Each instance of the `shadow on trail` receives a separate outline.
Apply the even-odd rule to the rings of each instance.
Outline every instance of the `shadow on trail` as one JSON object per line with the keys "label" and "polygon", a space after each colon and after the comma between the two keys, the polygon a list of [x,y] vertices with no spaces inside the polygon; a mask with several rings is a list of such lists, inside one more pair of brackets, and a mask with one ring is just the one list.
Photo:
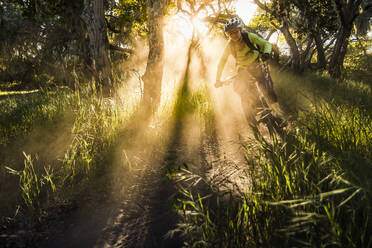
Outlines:
{"label": "shadow on trail", "polygon": [[189,56],[188,64],[179,90],[174,108],[169,119],[162,120],[162,124],[157,127],[152,123],[156,117],[139,109],[131,119],[124,130],[119,136],[119,140],[115,150],[114,165],[108,164],[112,169],[109,176],[103,176],[107,181],[93,182],[107,184],[105,192],[112,195],[106,202],[98,202],[96,209],[89,208],[78,210],[77,214],[71,215],[64,221],[71,224],[63,224],[65,229],[60,236],[42,247],[161,247],[181,247],[183,243],[181,237],[176,235],[171,238],[164,238],[168,231],[175,229],[178,222],[178,216],[172,209],[172,196],[176,191],[174,183],[167,178],[167,173],[179,165],[187,152],[191,148],[191,154],[195,154],[199,146],[191,147],[185,136],[190,134],[188,124],[196,125],[188,122],[187,118],[193,115],[195,110],[188,99],[190,95],[187,83],[188,79],[190,60]]}
{"label": "shadow on trail", "polygon": [[167,232],[175,228],[177,223],[177,214],[172,211],[172,203],[171,198],[175,191],[173,183],[167,179],[166,174],[173,166],[177,165],[181,149],[179,145],[182,138],[182,131],[184,127],[184,114],[176,109],[180,107],[179,104],[186,95],[182,95],[187,86],[183,85],[176,101],[176,106],[169,120],[168,116],[161,121],[161,125],[154,124],[157,117],[150,111],[139,108],[126,125],[122,132],[118,134],[119,139],[114,147],[112,163],[108,164],[101,181],[93,180],[98,184],[105,184],[96,188],[105,187],[104,194],[108,195],[107,199],[97,203],[93,206],[76,206],[80,209],[70,211],[61,218],[63,223],[53,226],[54,234],[39,247],[157,247],[182,247],[182,240],[176,236],[171,239],[164,239]]}
{"label": "shadow on trail", "polygon": [[[171,238],[165,238],[165,236],[170,230],[175,229],[178,222],[177,214],[172,209],[172,197],[176,190],[173,182],[167,179],[166,174],[180,163],[181,141],[183,138],[184,125],[186,116],[183,101],[187,98],[188,94],[185,83],[177,96],[175,108],[173,109],[174,120],[163,128],[167,138],[163,148],[158,136],[154,138],[146,137],[143,128],[148,128],[150,119],[147,119],[146,124],[142,123],[138,129],[136,129],[137,134],[130,135],[139,143],[135,144],[126,142],[119,150],[127,150],[129,157],[139,156],[139,145],[143,149],[148,151],[148,161],[143,161],[143,166],[138,173],[132,174],[126,195],[116,213],[111,219],[104,230],[100,239],[94,247],[181,247],[183,243],[179,236],[175,236]],[[148,139],[148,143],[142,144],[145,139]],[[130,153],[131,145],[134,149]]]}
{"label": "shadow on trail", "polygon": [[[168,231],[175,229],[178,222],[178,216],[172,209],[172,197],[176,191],[174,183],[167,178],[167,173],[171,171],[181,163],[181,159],[185,152],[184,142],[186,133],[185,128],[186,119],[189,114],[193,114],[193,110],[190,106],[189,98],[188,79],[190,67],[191,55],[191,46],[188,52],[188,57],[186,67],[176,99],[174,108],[171,114],[173,119],[167,123],[167,126],[161,128],[164,135],[151,140],[147,143],[140,143],[150,138],[142,133],[148,128],[148,124],[136,129],[140,135],[134,139],[139,142],[133,152],[137,157],[140,154],[137,149],[144,144],[143,149],[151,150],[147,153],[148,161],[145,161],[141,171],[137,174],[138,180],[133,180],[132,188],[127,192],[130,194],[123,203],[118,214],[105,229],[100,241],[96,247],[160,247],[181,247],[183,243],[181,237],[176,235],[170,238],[165,237]],[[125,144],[123,149],[128,149]]]}
{"label": "shadow on trail", "polygon": [[[173,182],[167,179],[168,180],[163,180],[154,194],[152,200],[153,204],[150,213],[150,219],[152,220],[148,228],[148,234],[144,242],[144,247],[181,247],[183,242],[180,237],[176,236],[166,239],[165,236],[170,230],[175,229],[178,222],[177,214],[172,209],[172,197],[176,190]],[[175,120],[173,126],[173,128],[170,133],[170,138],[161,168],[161,177],[165,179],[166,173],[172,171],[174,167],[180,165],[179,156],[182,151],[182,144],[180,143],[183,138],[182,132],[185,128],[184,125],[186,122],[186,113],[184,112],[182,104],[179,107],[179,103],[188,98],[188,94],[187,83],[184,83],[176,100],[175,112]]]}

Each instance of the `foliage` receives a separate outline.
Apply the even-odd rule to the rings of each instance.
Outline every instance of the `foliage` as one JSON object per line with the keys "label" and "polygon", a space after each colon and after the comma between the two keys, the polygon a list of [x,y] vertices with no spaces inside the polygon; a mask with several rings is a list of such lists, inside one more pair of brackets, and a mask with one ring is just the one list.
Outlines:
{"label": "foliage", "polygon": [[[23,82],[22,88],[27,85],[31,88],[40,87],[46,81],[38,78],[42,75],[47,75],[55,85],[67,85],[74,89],[76,82],[88,82],[93,74],[89,50],[89,42],[86,28],[80,17],[84,7],[84,1],[70,1],[60,0],[41,4],[39,1],[2,1],[0,8],[1,17],[0,24],[0,43],[2,48],[0,52],[0,81],[6,83],[17,81]],[[119,66],[120,62],[129,56],[128,52],[133,46],[134,36],[147,33],[145,22],[147,18],[146,1],[106,1],[106,19],[109,29],[109,34],[111,45],[111,56],[115,65]],[[119,74],[122,70],[114,70]]]}
{"label": "foliage", "polygon": [[[367,86],[354,82],[345,82],[335,87],[329,87],[336,82],[326,78],[321,82],[319,76],[309,80],[298,82],[292,79],[291,84],[299,90],[304,82],[309,87],[302,93],[307,95],[308,103],[312,97],[312,91],[322,92],[310,107],[304,108],[299,105],[300,111],[295,123],[295,131],[289,133],[284,141],[273,139],[272,144],[254,141],[245,144],[247,166],[246,170],[249,176],[248,184],[242,187],[226,179],[221,182],[210,181],[183,168],[172,174],[179,188],[179,193],[175,199],[175,206],[182,220],[176,229],[169,233],[179,232],[184,235],[189,247],[325,247],[369,247],[371,243],[372,211],[369,179],[372,172],[370,166],[372,159],[369,152],[371,148],[372,122],[370,110],[371,104],[371,91]],[[347,101],[342,99],[341,86],[346,89],[350,97]],[[287,75],[280,79],[288,84],[291,76]],[[296,96],[288,92],[285,99],[289,101]],[[330,91],[322,91],[318,85]],[[367,111],[359,105],[368,106]]]}
{"label": "foliage", "polygon": [[[60,84],[74,84],[74,73],[80,67],[85,74],[87,71],[87,59],[86,55],[87,47],[87,40],[84,32],[82,23],[79,16],[83,6],[81,1],[59,1],[43,5],[39,5],[38,1],[33,1],[10,3],[13,1],[3,1],[5,17],[11,13],[17,13],[17,18],[9,19],[3,19],[2,26],[6,27],[0,31],[2,37],[6,35],[7,39],[0,53],[1,61],[0,59],[1,66],[6,69],[0,74],[0,80],[4,82],[21,81],[25,84],[31,85],[34,87],[44,83],[44,81],[38,79],[39,75],[45,74],[49,77],[53,77],[55,83]],[[86,65],[77,63],[77,58],[81,58]],[[18,23],[18,30],[13,26]]]}
{"label": "foliage", "polygon": [[[72,142],[65,154],[63,164],[65,176],[64,183],[75,180],[75,178],[84,178],[91,173],[92,168],[94,172],[98,166],[106,159],[104,154],[108,152],[115,143],[118,134],[132,113],[134,107],[129,105],[129,101],[121,102],[119,100],[105,99],[96,94],[96,90],[93,88],[84,92],[77,92],[76,96],[78,100],[77,104],[73,109],[75,120],[72,126],[71,130],[73,137]],[[135,101],[130,104],[136,104]]]}
{"label": "foliage", "polygon": [[[62,151],[64,155],[61,159],[55,156],[53,161],[48,161],[44,159],[38,159],[38,155],[34,154],[34,159],[30,158],[33,154],[25,154],[24,169],[20,169],[18,164],[8,165],[7,174],[1,167],[0,182],[0,196],[4,198],[5,190],[10,189],[14,190],[12,196],[6,200],[2,199],[2,213],[7,210],[17,211],[14,221],[23,216],[35,217],[39,222],[47,209],[54,204],[60,204],[61,199],[65,204],[85,190],[90,182],[101,172],[109,169],[108,163],[112,158],[112,154],[120,132],[125,128],[125,124],[129,119],[138,103],[138,99],[104,99],[90,86],[84,86],[74,93],[69,90],[45,90],[43,94],[37,93],[19,96],[7,97],[1,100],[2,110],[4,110],[0,124],[2,148],[7,148],[11,143],[26,139],[31,135],[36,128],[43,131],[45,136],[49,132],[55,132],[62,122],[68,126],[61,132],[67,132],[69,144],[66,149]],[[18,176],[18,182],[13,180],[14,175]],[[13,213],[5,212],[4,218]],[[18,202],[11,199],[21,197]],[[40,151],[41,155],[50,151]],[[3,157],[0,162],[4,164]],[[17,209],[18,204],[21,208]]]}
{"label": "foliage", "polygon": [[258,14],[254,16],[248,26],[260,32],[260,33],[264,33],[273,28],[271,22],[273,22],[277,25],[279,25],[280,24],[269,15],[271,14],[264,13],[264,11],[260,9],[258,9]]}
{"label": "foliage", "polygon": [[38,92],[19,94],[13,96],[5,97],[3,96],[0,100],[0,104],[2,111],[0,118],[0,145],[5,146],[18,137],[21,137],[30,133],[35,126],[47,127],[55,124],[62,119],[63,115],[69,108],[69,106],[74,106],[75,102],[71,95],[71,91],[64,89],[60,89],[58,93],[54,91]]}
{"label": "foliage", "polygon": [[283,11],[289,9],[290,13],[287,15],[294,31],[296,33],[300,36],[305,36],[310,33],[313,35],[325,35],[330,36],[335,34],[338,28],[337,15],[332,0],[322,1],[308,1],[288,0],[286,1],[273,1],[273,8],[274,12],[272,14],[276,19],[280,19]]}
{"label": "foliage", "polygon": [[370,80],[372,68],[371,67],[372,55],[367,52],[367,48],[371,47],[371,42],[364,38],[358,38],[358,39],[350,43],[347,55],[346,55],[344,64],[345,68],[345,78],[351,78],[358,81],[363,81],[367,83]]}
{"label": "foliage", "polygon": [[10,174],[18,175],[19,179],[19,185],[21,189],[23,202],[26,208],[28,208],[31,212],[31,214],[40,218],[41,211],[43,206],[41,204],[46,202],[48,195],[52,193],[56,190],[56,186],[53,182],[53,173],[50,167],[46,168],[44,166],[44,174],[36,170],[41,168],[35,168],[33,160],[30,155],[23,153],[25,157],[24,164],[24,169],[21,171],[17,171],[11,168],[7,167],[6,168]]}
{"label": "foliage", "polygon": [[360,36],[366,36],[369,30],[370,31],[371,30],[372,22],[372,1],[368,0],[364,0],[361,4],[361,14],[356,18],[355,23],[355,27],[357,31],[356,34]]}
{"label": "foliage", "polygon": [[118,41],[129,41],[130,35],[134,35],[138,34],[143,35],[147,34],[146,22],[147,20],[147,7],[145,1],[133,0],[121,0],[116,3],[112,2],[109,8],[109,13],[113,14],[108,16],[108,20],[110,24],[110,26],[117,30],[121,30],[118,36],[122,38],[122,40],[119,39]]}
{"label": "foliage", "polygon": [[11,37],[13,37],[21,28],[23,26],[26,24],[24,19],[21,14],[21,9],[18,7],[13,7],[8,3],[2,3],[0,6],[0,23],[1,27],[0,38],[0,44],[4,45],[5,42],[11,42],[10,36]]}

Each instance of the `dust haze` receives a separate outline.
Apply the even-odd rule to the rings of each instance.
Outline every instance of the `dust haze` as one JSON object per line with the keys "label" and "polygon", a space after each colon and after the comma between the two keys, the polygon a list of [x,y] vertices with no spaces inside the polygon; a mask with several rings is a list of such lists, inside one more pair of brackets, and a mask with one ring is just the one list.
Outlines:
{"label": "dust haze", "polygon": [[[200,46],[191,52],[188,88],[190,95],[204,95],[209,109],[213,110],[213,119],[210,125],[206,125],[202,115],[195,113],[186,113],[182,120],[177,120],[174,111],[180,88],[184,82],[191,40],[190,35],[183,33],[184,27],[174,19],[168,19],[164,28],[164,63],[161,100],[158,110],[145,120],[137,119],[136,115],[143,92],[143,82],[141,78],[146,69],[148,47],[145,40],[141,39],[136,40],[133,55],[121,65],[127,71],[122,77],[122,85],[110,101],[120,106],[120,110],[127,117],[126,126],[121,129],[113,154],[113,164],[108,166],[110,175],[101,182],[110,190],[109,195],[110,201],[101,207],[105,212],[92,217],[82,211],[75,220],[74,227],[68,232],[71,237],[63,237],[64,240],[71,239],[70,244],[78,244],[79,240],[73,237],[73,233],[79,233],[82,229],[86,230],[89,222],[89,233],[85,233],[87,239],[94,239],[96,234],[104,230],[94,247],[107,247],[116,245],[135,244],[151,239],[146,235],[156,235],[162,238],[164,234],[157,216],[165,216],[163,221],[172,221],[172,215],[167,212],[169,208],[163,205],[171,195],[171,186],[163,182],[168,164],[175,165],[185,164],[196,171],[200,171],[203,163],[207,163],[209,167],[208,177],[216,178],[224,172],[241,164],[244,158],[239,142],[240,136],[249,136],[247,125],[241,107],[239,96],[235,94],[230,86],[217,89],[214,87],[217,64],[227,41],[212,32],[204,37],[200,31]],[[63,129],[52,131],[54,138],[43,145],[31,142],[22,149],[38,146],[49,160],[59,160],[68,149],[68,145],[71,141],[71,129],[73,122],[67,118],[62,123]],[[234,75],[234,61],[230,58],[222,76]],[[238,180],[239,169],[228,175]],[[208,142],[213,139],[206,135],[216,135],[215,142]],[[230,161],[221,164],[222,158]],[[58,239],[53,245],[57,246]],[[45,131],[37,129],[40,133]],[[215,153],[213,146],[217,147]]]}

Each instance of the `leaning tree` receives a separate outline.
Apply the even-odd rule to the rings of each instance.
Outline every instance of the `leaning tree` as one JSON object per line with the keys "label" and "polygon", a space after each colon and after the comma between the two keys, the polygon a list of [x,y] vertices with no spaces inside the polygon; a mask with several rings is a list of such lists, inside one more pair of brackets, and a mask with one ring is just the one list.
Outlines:
{"label": "leaning tree", "polygon": [[336,41],[331,58],[329,68],[329,73],[332,77],[337,78],[341,77],[341,72],[347,49],[349,43],[349,39],[352,33],[354,25],[358,23],[358,27],[365,32],[370,28],[370,21],[372,17],[372,0],[333,0],[335,4],[339,18],[340,26],[336,36]]}

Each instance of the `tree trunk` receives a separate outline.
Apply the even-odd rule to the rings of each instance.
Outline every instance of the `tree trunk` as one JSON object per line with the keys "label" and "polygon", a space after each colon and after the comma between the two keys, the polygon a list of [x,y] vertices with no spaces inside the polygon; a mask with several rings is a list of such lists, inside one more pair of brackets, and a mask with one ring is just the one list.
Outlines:
{"label": "tree trunk", "polygon": [[315,35],[314,38],[316,46],[317,52],[317,65],[318,69],[325,69],[327,63],[324,49],[321,37],[319,36],[321,35]]}
{"label": "tree trunk", "polygon": [[340,78],[341,76],[341,72],[343,68],[343,62],[346,54],[348,43],[348,38],[350,37],[351,33],[351,28],[348,28],[342,27],[339,32],[338,32],[335,46],[332,55],[330,62],[329,69],[329,74],[334,78]]}
{"label": "tree trunk", "polygon": [[303,53],[303,57],[304,63],[303,61],[304,67],[305,68],[311,68],[311,60],[314,54],[315,50],[315,46],[313,44],[313,40],[314,39],[310,40],[308,44],[304,54]]}
{"label": "tree trunk", "polygon": [[147,65],[146,70],[143,76],[144,85],[143,106],[147,109],[151,109],[156,110],[160,103],[162,83],[163,71],[164,40],[163,35],[163,21],[164,17],[168,4],[168,0],[148,0],[148,23],[149,31],[148,35],[149,47],[149,51]]}
{"label": "tree trunk", "polygon": [[112,70],[110,57],[109,50],[109,44],[107,34],[107,28],[105,19],[104,14],[104,7],[103,0],[86,0],[85,6],[81,17],[85,24],[88,32],[89,38],[89,44],[90,56],[92,61],[92,65],[94,72],[94,76],[99,85],[105,87],[112,85]]}
{"label": "tree trunk", "polygon": [[[292,69],[296,72],[301,73],[304,71],[304,67],[303,62],[304,62],[303,57],[295,40],[289,30],[289,25],[288,21],[289,11],[284,1],[279,1],[279,6],[281,10],[281,16],[276,19],[281,22],[282,26],[280,27],[279,27],[273,23],[272,23],[275,27],[281,31],[285,38],[287,43],[290,48],[291,58],[291,65]],[[262,2],[258,0],[254,0],[255,3],[262,9],[272,14],[273,14],[273,10],[269,8]]]}
{"label": "tree trunk", "polygon": [[290,51],[292,59],[292,69],[299,73],[303,72],[302,57],[300,52],[299,51],[297,44],[295,40],[291,34],[289,30],[288,25],[286,21],[285,22],[284,20],[283,25],[280,29],[280,30],[283,34],[290,48]]}
{"label": "tree trunk", "polygon": [[341,26],[337,35],[336,41],[331,58],[329,68],[329,74],[334,78],[340,78],[344,60],[347,51],[348,41],[349,37],[350,37],[353,26],[354,21],[360,14],[359,10],[362,0],[334,0],[340,21]]}

